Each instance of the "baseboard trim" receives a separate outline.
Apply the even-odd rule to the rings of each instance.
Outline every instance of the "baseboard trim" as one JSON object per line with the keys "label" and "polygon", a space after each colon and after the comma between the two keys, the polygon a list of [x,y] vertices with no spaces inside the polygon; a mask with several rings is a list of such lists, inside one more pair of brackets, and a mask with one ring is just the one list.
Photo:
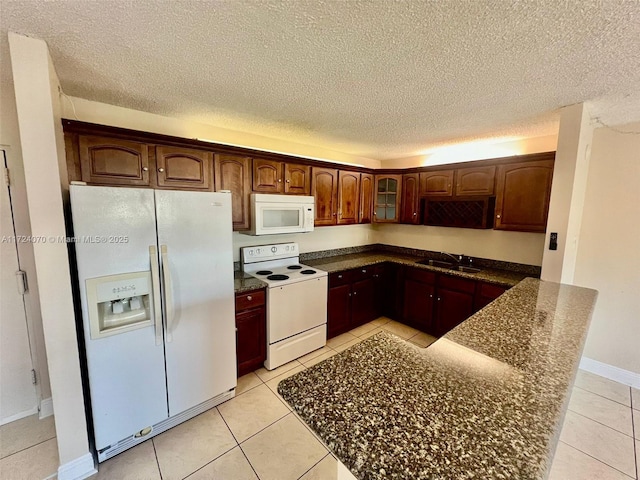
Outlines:
{"label": "baseboard trim", "polygon": [[36,406],[31,409],[6,417],[1,420],[0,421],[0,425],[2,425],[16,421],[21,419],[35,414],[38,413],[38,407]]}
{"label": "baseboard trim", "polygon": [[58,471],[58,480],[81,480],[89,477],[97,472],[93,457],[90,452],[65,464],[59,466]]}
{"label": "baseboard trim", "polygon": [[640,374],[617,367],[582,356],[580,363],[579,368],[584,370],[601,376],[632,387],[640,389]]}
{"label": "baseboard trim", "polygon": [[47,417],[51,416],[54,414],[52,398],[50,397],[45,399],[41,400],[40,404],[40,408],[39,419],[43,419]]}

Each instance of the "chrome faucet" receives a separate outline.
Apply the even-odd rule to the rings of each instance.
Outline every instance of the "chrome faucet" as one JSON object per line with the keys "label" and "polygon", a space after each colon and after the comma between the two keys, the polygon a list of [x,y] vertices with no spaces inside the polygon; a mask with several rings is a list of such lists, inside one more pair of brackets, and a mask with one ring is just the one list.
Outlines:
{"label": "chrome faucet", "polygon": [[461,265],[464,257],[464,254],[452,254],[445,252],[439,252],[443,255],[445,255],[451,258],[459,265]]}

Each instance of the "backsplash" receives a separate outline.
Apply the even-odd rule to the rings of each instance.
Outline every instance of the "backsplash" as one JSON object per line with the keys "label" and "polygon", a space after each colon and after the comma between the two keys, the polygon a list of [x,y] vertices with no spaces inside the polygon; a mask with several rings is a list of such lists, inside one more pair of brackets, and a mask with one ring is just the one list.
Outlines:
{"label": "backsplash", "polygon": [[[300,254],[300,261],[302,262],[341,255],[345,255],[370,252],[375,251],[392,253],[438,260],[451,261],[448,257],[439,252],[388,245],[380,244],[371,244],[356,247],[342,248],[312,252]],[[540,277],[542,267],[538,266],[474,257],[467,257],[473,259],[473,265],[477,267],[504,270],[521,273],[535,277]]]}

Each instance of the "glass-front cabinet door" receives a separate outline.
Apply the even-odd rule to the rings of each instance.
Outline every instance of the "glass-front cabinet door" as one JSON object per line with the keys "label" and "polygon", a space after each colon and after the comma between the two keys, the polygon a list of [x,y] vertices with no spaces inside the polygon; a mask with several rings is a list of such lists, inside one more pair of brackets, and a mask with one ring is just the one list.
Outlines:
{"label": "glass-front cabinet door", "polygon": [[375,203],[374,212],[374,222],[382,223],[385,222],[389,223],[398,222],[400,210],[401,192],[401,175],[376,175]]}

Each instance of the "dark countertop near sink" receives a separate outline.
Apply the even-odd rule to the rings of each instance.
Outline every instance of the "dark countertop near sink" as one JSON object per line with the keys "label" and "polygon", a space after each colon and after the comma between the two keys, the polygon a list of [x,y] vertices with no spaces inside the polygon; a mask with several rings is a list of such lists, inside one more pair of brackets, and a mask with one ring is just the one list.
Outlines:
{"label": "dark countertop near sink", "polygon": [[235,293],[240,293],[257,289],[266,288],[267,284],[258,279],[247,274],[242,271],[234,271],[234,285]]}
{"label": "dark countertop near sink", "polygon": [[[420,349],[384,331],[278,383],[278,391],[304,421],[314,430],[330,449],[359,480],[386,479],[487,479],[541,480],[547,478],[586,337],[597,294],[594,290],[527,278],[427,348]],[[358,261],[345,261],[342,268],[359,266]],[[341,267],[335,259],[333,268]]]}
{"label": "dark countertop near sink", "polygon": [[416,256],[399,254],[387,252],[365,252],[305,261],[304,263],[310,266],[332,273],[376,264],[386,262],[392,262],[441,273],[446,273],[454,276],[476,280],[480,280],[485,282],[507,287],[512,287],[517,284],[529,275],[511,271],[480,267],[481,271],[477,273],[467,273],[433,266],[418,264],[416,262],[425,258]]}

